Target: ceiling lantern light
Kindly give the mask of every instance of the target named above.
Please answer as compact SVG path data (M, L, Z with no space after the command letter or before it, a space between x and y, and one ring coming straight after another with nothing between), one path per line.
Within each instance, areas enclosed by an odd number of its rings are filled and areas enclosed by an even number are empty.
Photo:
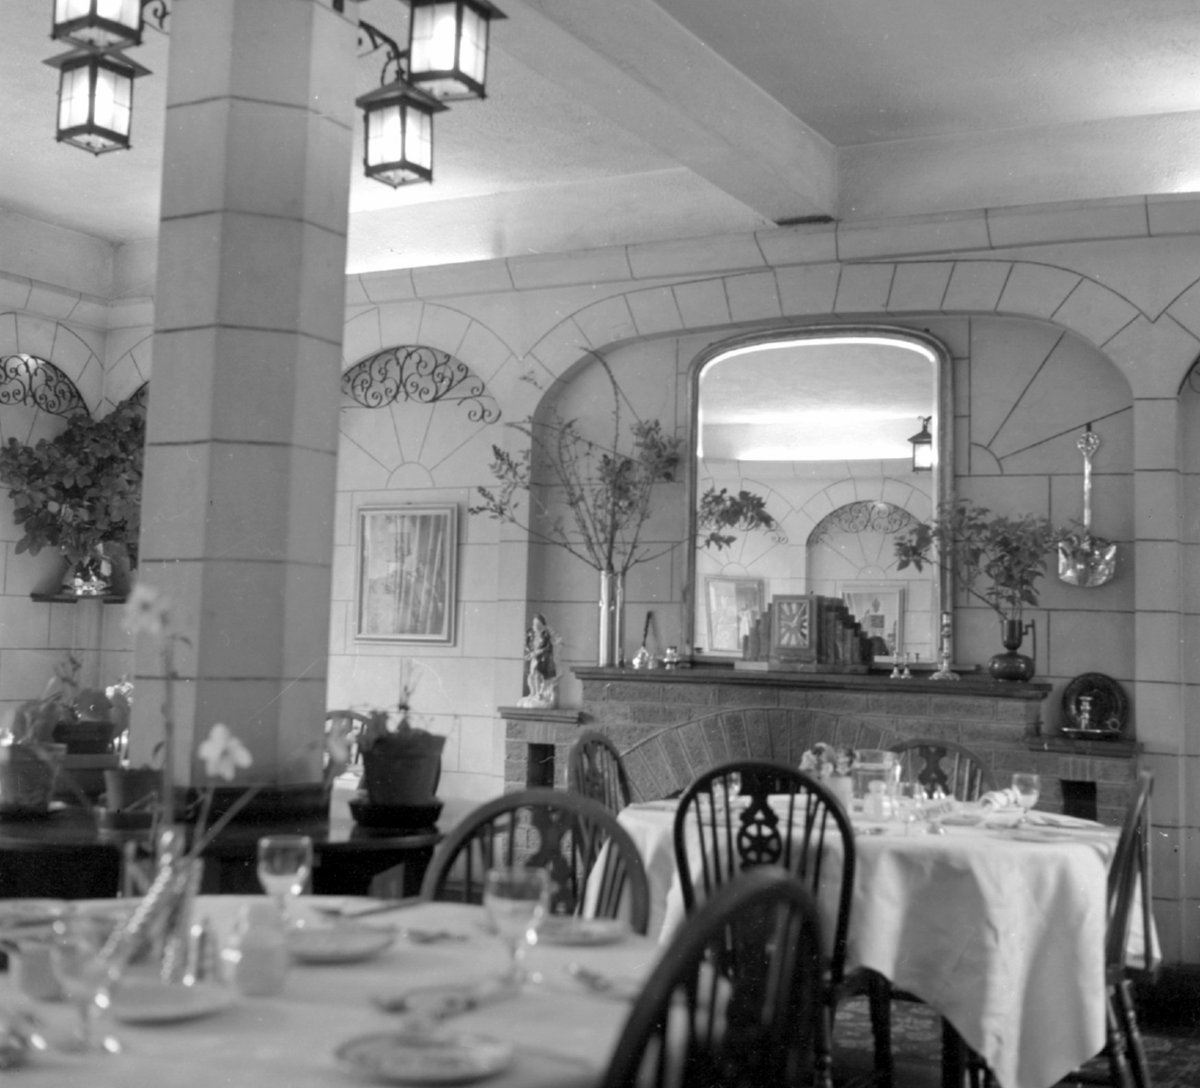
M55 0L51 38L65 40L80 46L103 49L141 45L143 27L142 0Z
M364 169L366 175L396 188L411 183L432 181L433 155L433 114L447 108L434 98L400 79L359 97L355 103L364 110Z
M45 63L60 70L57 133L57 140L96 154L129 148L133 98L133 79L148 73L147 69L117 51L80 50L49 59Z
M929 427L932 417L918 417L921 422L921 431L909 438L912 448L912 472L932 472L934 462L933 437L929 431Z
M458 100L485 97L489 25L493 18L505 18L504 14L487 0L410 0L411 10L408 61L408 81L439 100Z

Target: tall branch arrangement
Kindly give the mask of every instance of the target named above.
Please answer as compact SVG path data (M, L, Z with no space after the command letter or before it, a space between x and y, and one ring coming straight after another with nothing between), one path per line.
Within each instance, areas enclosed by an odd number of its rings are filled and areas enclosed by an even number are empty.
M548 421L509 424L529 439L529 446L515 456L494 445L491 469L497 486L477 488L483 502L468 509L471 514L484 514L523 529L533 540L558 546L596 570L623 575L633 566L663 556L673 545L656 549L644 543L640 537L650 513L654 484L676 480L683 440L664 433L659 420L637 421L631 425L632 447L627 453L619 450L622 433L621 392L607 361L599 359L612 387L611 439L603 443L584 436L577 419L564 420L556 412ZM566 513L542 499L533 487L533 464L546 467L551 485L561 494Z

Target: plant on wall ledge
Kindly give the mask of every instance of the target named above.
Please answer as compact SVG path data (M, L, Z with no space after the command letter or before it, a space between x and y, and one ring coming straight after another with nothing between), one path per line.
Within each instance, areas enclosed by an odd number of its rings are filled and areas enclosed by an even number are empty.
M7 486L14 505L14 519L23 532L15 552L37 554L45 546L60 550L73 565L88 567L97 562L97 546L122 544L133 558L139 533L145 427L143 406L127 400L97 421L81 413L71 417L65 430L52 439L41 439L31 445L11 437L0 449L0 481Z
M701 496L697 513L697 528L701 538L701 546L721 550L733 544L737 538L730 530L745 532L760 530L771 532L777 543L786 543L786 537L775 518L766 511L765 498L743 489L732 495L725 487L718 490L710 486Z
M600 359L613 389L612 439L602 443L583 435L578 419L565 420L556 415L544 422L510 424L531 441L528 447L515 456L494 445L491 470L498 486L477 488L483 503L469 508L470 513L487 515L522 529L534 540L560 547L599 572L623 575L632 567L663 555L670 547L650 548L640 538L650 513L653 487L677 479L682 441L664 433L659 420L637 421L631 426L632 446L628 453L618 450L621 434L621 392L608 363ZM545 502L533 488L533 463L546 468L550 490L566 508L565 516Z

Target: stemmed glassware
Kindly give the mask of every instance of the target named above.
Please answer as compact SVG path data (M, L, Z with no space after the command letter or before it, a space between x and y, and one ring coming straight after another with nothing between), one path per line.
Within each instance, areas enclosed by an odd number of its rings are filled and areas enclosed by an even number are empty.
M1011 784L1017 795L1018 802L1022 809L1022 813L1019 824L1024 824L1028 822L1028 812L1037 802L1040 792L1040 779L1038 774L1017 772L1013 774Z
M504 980L515 989L520 987L528 977L523 962L526 949L549 907L550 884L548 874L541 868L501 867L490 869L485 875L483 903L499 935L508 948L511 961Z
M305 892L313 866L313 840L307 835L268 835L258 839L257 875L265 891L275 899L286 924L293 925L292 901Z
M51 969L66 998L77 1010L78 1020L74 1036L65 1046L72 1051L119 1054L123 1047L116 1036L100 1028L101 1018L110 1006L112 992L120 979L124 963L123 955L108 948L108 941L121 921L108 916L80 911L66 914L54 922L50 952Z

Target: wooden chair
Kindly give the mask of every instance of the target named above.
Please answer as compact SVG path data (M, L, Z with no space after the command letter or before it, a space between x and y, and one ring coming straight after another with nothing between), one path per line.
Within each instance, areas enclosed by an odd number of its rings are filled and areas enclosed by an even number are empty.
M830 1048L827 1019L823 1014L822 946L818 916L811 894L801 879L777 867L763 866L723 886L678 929L634 1005L616 1045L601 1088L713 1088L830 1087Z
M421 894L426 899L480 903L486 870L499 864L547 868L553 886L551 906L552 913L609 917L626 916L635 933L646 934L649 918L649 885L642 858L632 838L602 803L569 791L546 788L533 788L504 795L483 804L463 818L438 847L425 874Z
M889 1015L889 988L882 976L866 971L845 972L846 947L856 858L853 828L844 807L820 781L787 764L758 760L738 760L708 770L683 790L675 817L673 842L685 910L690 916L703 901L747 871L763 865L779 866L799 877L814 897L827 887L837 888L833 933L827 935L828 948L824 960L822 993L830 1035L837 1004L848 997L867 994L875 1042L874 1071L877 1084L890 1084L892 1072ZM699 841L698 863L695 873L690 842ZM725 797L739 797L737 805L722 804Z
M994 788L992 773L979 755L961 744L935 738L915 738L892 745L889 750L897 754L903 780L920 782L931 796L939 787L945 795L963 801L976 801L986 792Z
M610 738L600 730L584 730L579 735L569 751L568 762L568 787L576 792L599 801L615 813L630 803L632 793L626 770L619 752Z
M1150 1075L1132 996L1130 972L1141 971L1151 975L1157 968L1157 956L1150 943L1152 930L1149 804L1153 781L1152 772L1142 771L1126 810L1120 837L1108 874L1105 955L1107 1017L1105 1047L1101 1053L1106 1059L1106 1071L1080 1070L1063 1079L1063 1084L1107 1084L1115 1088L1151 1088ZM1140 913L1144 940L1142 963L1131 966L1128 953L1130 933L1135 912Z

